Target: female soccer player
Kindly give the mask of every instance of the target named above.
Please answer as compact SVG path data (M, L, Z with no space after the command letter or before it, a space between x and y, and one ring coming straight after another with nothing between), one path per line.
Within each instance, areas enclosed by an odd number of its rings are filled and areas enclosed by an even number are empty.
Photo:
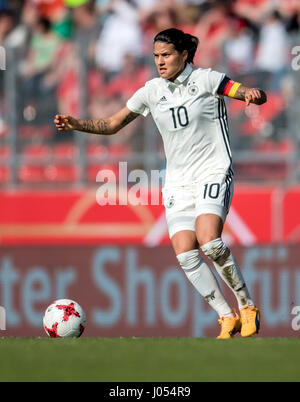
M232 161L228 133L228 124L224 96L244 101L248 106L251 102L260 105L267 101L266 94L260 89L244 87L241 83L235 82L222 73L209 69L191 68L199 39L173 27L159 33L154 38L154 59L160 77L150 80L129 99L125 107L111 117L94 120L84 120L58 114L54 121L59 131L77 130L89 133L110 135L115 133L140 115L145 116L151 114L162 136L167 162L165 184L163 190L163 196L170 239L179 263L189 280L219 316L221 331L218 338L232 338L238 331L245 338L259 331L260 314L249 293L240 269L231 252L222 239L222 230L231 203L233 192L233 176ZM233 292L236 297L240 312L240 317L235 309L231 309L223 296L213 273L200 256L199 246L204 254L211 260L220 276Z

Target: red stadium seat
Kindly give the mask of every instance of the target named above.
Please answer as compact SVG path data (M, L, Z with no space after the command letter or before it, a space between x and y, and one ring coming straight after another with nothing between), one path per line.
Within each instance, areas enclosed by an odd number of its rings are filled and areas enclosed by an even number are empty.
M79 154L79 152L78 148L75 144L69 143L62 143L54 145L53 150L53 156L55 161L75 161Z
M45 166L38 165L38 166L22 164L19 169L18 174L18 178L21 183L41 183L45 181L46 179L45 170Z
M121 144L111 144L109 147L109 154L113 156L120 156L127 155L130 153L130 149L127 145Z
M3 138L8 137L9 133L9 127L7 123L3 122L1 122L0 127L0 138Z
M86 177L89 182L95 182L96 184L96 178L99 171L107 166L110 168L104 161L108 157L109 153L108 149L105 145L97 143L98 144L87 144L86 149L87 162Z
M11 150L10 146L5 144L5 145L0 146L0 160L3 164L0 165L0 183L7 183L10 179L11 175L11 171L9 166L8 165L9 160L11 156Z
M0 183L7 183L10 179L11 175L11 171L9 167L5 166L0 166Z
M283 154L288 154L292 152L294 147L293 142L289 139L285 139L276 142L270 139L264 141L256 146L255 150L263 153L276 152Z
M248 181L250 180L259 181L269 180L273 182L285 180L288 178L289 172L289 167L287 163L283 162L267 163L258 162L254 163L235 163L235 172L236 180L241 181Z
M74 182L78 180L80 176L80 172L79 168L75 165L67 165L69 164L59 165L53 164L47 166L45 172L46 180L51 182L62 183Z
M78 145L68 142L63 143L55 144L53 148L53 162L47 167L46 172L47 180L51 182L60 183L71 183L77 181L80 177L80 170L76 163L79 155L79 150L77 146Z
M25 139L31 139L35 138L42 139L48 139L54 137L55 133L55 129L51 125L41 126L35 126L23 125L18 128L18 134L20 138Z
M254 136L258 133L264 130L265 125L271 122L279 116L283 112L286 107L283 97L279 94L273 93L268 93L268 102L258 107L255 105L250 105L245 111L248 117L246 121L239 125L239 130L242 135L250 136Z
M97 174L101 171L105 170L109 170L112 172L116 179L116 182L118 182L119 176L119 170L118 165L114 164L92 164L94 165L89 165L86 172L87 180L90 182L94 182L96 183Z
M97 158L104 158L108 156L108 149L105 145L99 144L88 144L86 147L86 153L88 160L94 160Z
M49 146L45 144L31 144L22 149L21 156L21 157L24 162L27 161L37 162L41 161L45 163L45 159L47 158L51 158L52 154L52 148Z
M2 161L7 159L8 160L10 158L11 154L11 149L9 145L5 144L5 145L0 146L0 158Z
M28 145L21 150L21 162L18 173L18 178L21 183L43 183L46 179L45 171L47 162L51 161L52 153L52 148L45 144L37 144L33 143L33 144Z

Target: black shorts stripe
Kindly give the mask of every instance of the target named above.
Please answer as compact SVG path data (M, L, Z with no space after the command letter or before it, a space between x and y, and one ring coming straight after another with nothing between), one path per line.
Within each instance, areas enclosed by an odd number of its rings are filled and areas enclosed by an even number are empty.
M226 188L224 198L224 204L225 208L229 208L227 207L228 203L228 192L229 188L228 177L228 175L225 180L226 186Z
M224 205L227 210L229 207L231 192L230 188L231 188L232 181L233 179L231 175L227 175L225 180L226 184L226 188L224 198Z

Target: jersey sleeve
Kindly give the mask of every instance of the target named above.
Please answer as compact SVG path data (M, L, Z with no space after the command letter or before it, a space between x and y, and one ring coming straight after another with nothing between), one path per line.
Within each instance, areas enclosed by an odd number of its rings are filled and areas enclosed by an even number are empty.
M213 95L219 95L218 90L221 83L225 77L225 74L223 73L218 72L211 69L208 69L207 76L207 91Z
M145 86L136 91L132 96L132 97L128 99L126 105L132 112L140 114L144 116L146 116L149 114L150 110L148 106L147 98L146 93L147 90Z

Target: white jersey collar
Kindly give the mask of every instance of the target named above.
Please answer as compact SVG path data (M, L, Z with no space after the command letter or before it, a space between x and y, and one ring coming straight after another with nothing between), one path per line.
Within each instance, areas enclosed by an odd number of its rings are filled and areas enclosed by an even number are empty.
M189 63L187 63L185 68L182 72L174 81L175 82L170 81L166 79L165 80L168 86L169 87L173 87L181 84L186 80L193 70L193 69Z

